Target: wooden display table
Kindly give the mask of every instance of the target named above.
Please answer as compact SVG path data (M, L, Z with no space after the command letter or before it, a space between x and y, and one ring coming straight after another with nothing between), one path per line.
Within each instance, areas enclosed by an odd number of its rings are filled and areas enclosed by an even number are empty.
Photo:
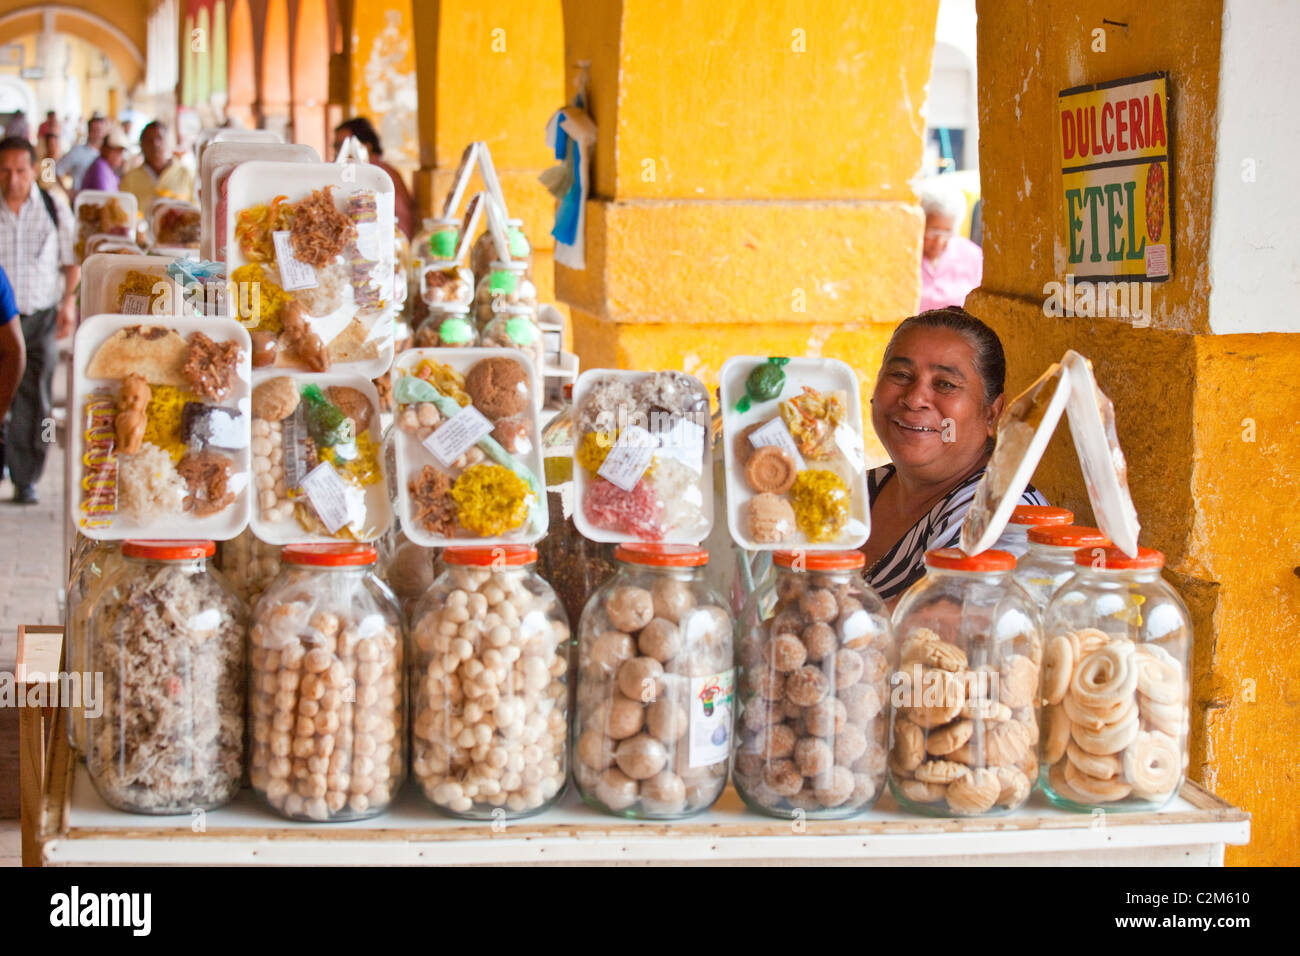
M1042 864L1067 865L1222 865L1224 845L1249 842L1249 816L1190 782L1171 805L1158 813L1080 815L1055 809L1037 792L1025 808L1009 816L987 819L931 819L899 812L887 794L873 810L847 821L797 823L761 817L747 810L731 788L707 814L677 823L642 823L611 818L585 807L572 792L555 809L519 822L468 822L439 816L408 784L389 813L368 821L324 825L287 823L259 804L248 789L230 806L192 817L149 817L113 811L98 798L84 767L67 748L61 711L24 713L23 760L24 861L30 865L159 864L201 865L254 864L325 865L800 863L889 865ZM41 634L40 657L58 653L58 635ZM19 664L24 660L24 634L20 633ZM33 672L48 673L29 662Z

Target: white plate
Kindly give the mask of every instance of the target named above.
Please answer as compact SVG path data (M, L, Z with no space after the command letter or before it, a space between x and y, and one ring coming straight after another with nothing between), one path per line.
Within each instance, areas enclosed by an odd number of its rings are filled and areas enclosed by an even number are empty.
M199 158L198 193L200 201L200 258L209 261L217 259L214 243L215 230L214 225L219 196L213 182L217 167L257 160L298 163L320 163L320 156L313 147L300 144L285 144L277 138L270 140L263 138L253 140L215 140L202 151Z
M432 535L417 524L412 513L408 482L427 465L446 470L422 443L399 426L400 405L394 415L395 457L398 473L396 482L401 524L408 538L422 547L460 547L508 544L532 544L546 535L549 517L545 493L545 477L538 419L537 402L533 401L521 415L528 421L531 450L527 455L516 456L535 477L539 491L536 504L531 510L533 520L514 532L497 537L444 537ZM394 365L393 382L395 387L400 372L409 373L425 359L450 367L464 375L481 359L505 357L519 362L526 372L531 396L539 397L542 383L535 365L527 354L516 350L488 348L415 348L401 352Z
M392 523L378 394L372 382L368 379L353 373L335 372L316 374L299 373L282 370L270 370L276 374L259 375L255 384L260 385L269 378L284 376L291 378L299 391L308 384L316 384L323 392L332 386L346 386L362 392L370 402L372 411L369 436L379 449L378 462L381 479L365 488L365 502L367 514L374 532L358 541L373 541L387 533ZM307 543L347 543L353 538L312 533L305 530L294 517L274 522L263 521L255 490L250 497L250 527L256 537L266 543L278 546Z
M756 404L744 412L737 411L736 404L745 394L745 380L755 366L768 362L766 356L733 356L722 367L720 374L720 402L722 407L728 525L735 543L748 550L850 550L859 548L869 538L870 514L865 475L861 459L863 423L858 380L851 367L842 361L825 358L791 358L785 366L786 384L777 399ZM776 543L755 542L745 531L743 507L755 494L744 479L743 466L735 459L734 438L747 426L779 416L779 402L799 395L805 385L822 392L841 391L845 393L848 429L856 437L859 462L846 480L850 494L849 518L838 537L829 542L811 542L798 530L786 540Z
M1113 403L1097 386L1090 361L1072 349L1062 358L1062 363L1071 373L1071 388L1067 411L1072 436L1090 500L1098 526L1117 547L1131 557L1136 557L1140 525L1127 484L1127 465L1116 434Z
M1002 533L1041 459L1066 407L1071 390L1070 371L1058 363L1053 363L1035 382L1008 403L998 427L998 442L975 492L971 506L962 525L960 547L968 554L977 554L993 547ZM1025 420L1054 386L1040 420L1027 442L1016 439L1017 426L1025 426ZM994 487L994 479L1001 475L1010 475L1001 491Z
M711 432L711 422L706 411L705 422L695 422L703 427L701 458L698 464L701 473L695 485L701 496L699 506L704 518L704 527L666 534L660 541L667 543L697 545L708 537L714 522L714 507ZM636 536L595 526L588 521L583 505L591 479L575 457L573 465L574 485L574 522L580 533L590 540L609 543L637 542L645 540ZM573 406L575 418L597 381L608 379L618 379L633 384L651 377L654 373L591 368L578 377L573 390ZM698 379L689 376L699 387L700 393L707 403L708 391ZM574 421L574 448L579 447L582 438ZM648 423L636 422L644 428Z
M156 255L132 255L102 253L88 256L83 263L81 281L81 313L84 318L105 314L125 314L125 306L118 301L117 290L130 270L146 273L167 286L166 301L166 308L153 318L163 318L182 315L181 290L178 284L167 276L166 269L175 259ZM149 319L150 315L141 313L136 315L137 321Z
M241 164L230 176L227 189L227 251L228 277L247 262L235 240L235 225L240 211L286 196L289 202L296 202L325 187L334 187L332 194L337 208L344 211L349 196L360 189L375 193L378 228L375 235L377 264L371 272L391 291L391 282L386 279L394 271L394 186L388 174L375 165L319 163L306 164L254 161ZM361 362L336 363L330 370L364 375L369 380L380 376L391 367L394 355L393 326L394 305L391 294L379 311L359 316L351 285L346 280L341 305L328 315L310 317L310 327L328 345L355 315L366 326L369 338L379 348L377 357ZM277 264L273 261L264 264L273 276L277 276ZM294 371L308 371L300 367L276 366ZM230 307L233 316L238 306L231 300ZM346 251L336 259L345 261Z
M169 540L194 538L224 540L237 536L249 522L250 449L247 441L251 412L251 348L247 331L230 319L103 314L82 321L74 340L72 402L68 416L69 451L75 478L68 505L72 524L90 539L111 540L134 538ZM245 443L241 452L221 451L236 462L231 484L236 494L235 501L216 514L201 518L182 512L166 515L146 524L137 524L125 515L118 515L105 527L84 526L80 509L83 469L85 399L90 392L107 387L116 392L119 380L88 379L84 372L101 344L120 329L138 325L159 326L175 330L184 337L198 330L217 342L237 341L244 354L232 383L232 389L220 406L238 408L243 417Z

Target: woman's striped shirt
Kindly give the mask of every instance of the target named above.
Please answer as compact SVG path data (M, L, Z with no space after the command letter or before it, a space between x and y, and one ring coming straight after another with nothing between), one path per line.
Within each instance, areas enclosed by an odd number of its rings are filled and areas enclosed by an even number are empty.
M924 556L926 551L959 545L961 527L985 469L981 469L971 475L933 506L866 574L867 583L886 601L901 594L925 574ZM886 464L868 472L869 504L874 505L881 488L895 475L894 465ZM1047 505L1047 500L1030 484L1020 496L1019 505Z

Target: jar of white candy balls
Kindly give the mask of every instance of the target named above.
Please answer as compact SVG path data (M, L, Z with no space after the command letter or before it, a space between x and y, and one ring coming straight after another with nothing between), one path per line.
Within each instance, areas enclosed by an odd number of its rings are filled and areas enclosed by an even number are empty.
M690 545L625 544L614 552L619 565L616 575L593 595L582 615L579 638L575 740L575 780L586 802L603 811L635 819L676 819L706 810L716 801L725 786L732 746L735 686L732 637L733 623L725 602L703 579L708 552Z
M545 810L559 798L567 777L568 674L571 637L566 615L551 586L536 573L537 550L529 545L446 549L441 558L446 568L413 611L411 683L413 702L413 771L426 797L444 812L470 819L520 818Z
M256 603L251 631L249 705L251 728L250 780L254 789L275 811L294 820L333 821L364 819L385 811L404 779L404 737L403 632L401 614L391 590L375 575L376 548L362 544L318 544L286 546L280 555L284 569Z

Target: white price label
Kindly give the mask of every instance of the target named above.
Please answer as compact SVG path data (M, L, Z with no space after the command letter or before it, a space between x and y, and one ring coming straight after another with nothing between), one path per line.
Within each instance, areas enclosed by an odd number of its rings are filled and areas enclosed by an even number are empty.
M303 479L301 485L312 506L329 532L333 534L349 522L348 486L329 462L322 462Z
M803 470L805 466L802 456L791 434L784 421L779 417L773 419L750 433L749 440L754 447L775 446L786 452L795 463L798 470Z
M492 422L472 406L466 406L422 441L424 446L445 468L451 468L462 455L493 430Z
M621 433L596 473L627 493L632 491L652 462L655 449L658 444L657 439L641 426L630 426Z
M735 692L735 670L730 669L716 674L692 678L690 683L691 697L689 704L689 766L693 768L714 765L728 760L730 749L730 738Z
M281 280L281 287L286 291L316 288L318 284L315 268L296 259L293 254L288 230L281 230L272 233Z
M669 430L660 435L660 449L664 454L677 460L696 473L701 473L704 465L704 449L705 429L697 423L682 417Z
M369 260L376 261L380 260L379 227L379 222L363 222L354 224L357 232L355 244L360 255Z
M148 295L136 294L128 294L123 297L121 305L121 311L124 314L137 315L143 315L149 312L150 297Z

